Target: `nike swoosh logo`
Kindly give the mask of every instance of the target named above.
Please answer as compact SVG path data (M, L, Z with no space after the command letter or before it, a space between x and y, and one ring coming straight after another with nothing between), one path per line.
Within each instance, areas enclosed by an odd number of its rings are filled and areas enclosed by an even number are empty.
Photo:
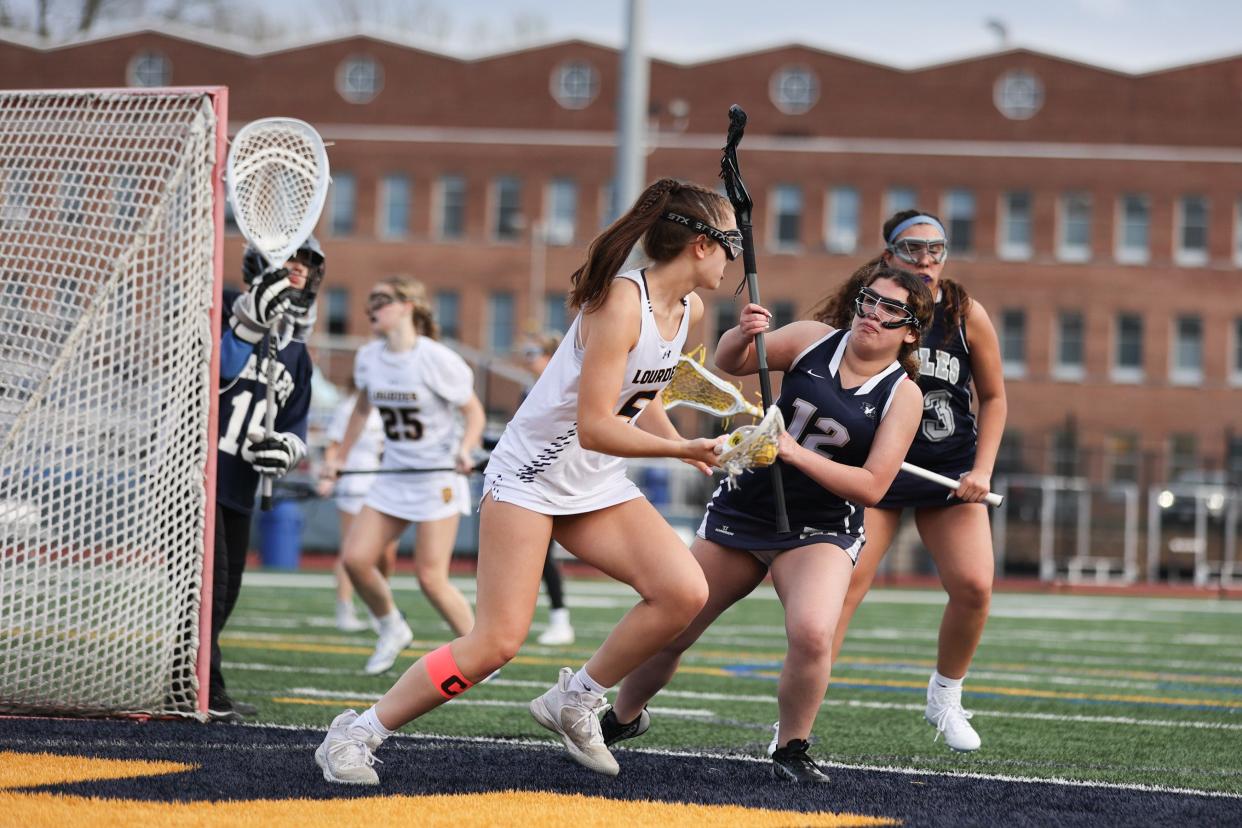
M810 369L807 369L807 373L813 377L822 379L827 378L816 373Z

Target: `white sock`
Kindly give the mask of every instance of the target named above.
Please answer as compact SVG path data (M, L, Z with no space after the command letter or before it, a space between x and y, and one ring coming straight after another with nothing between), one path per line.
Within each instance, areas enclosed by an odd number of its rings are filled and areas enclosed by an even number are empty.
M387 615L383 616L378 619L381 631L395 628L399 624L403 622L402 616L399 610L394 607Z
M564 608L550 610L549 622L550 626L569 626L570 620L568 609Z
M602 696L607 693L610 688L602 685L590 677L585 666L576 672L570 682L569 689L576 692L587 692L598 696Z
M351 600L342 600L338 599L337 604L337 612L341 615L347 615L353 617L355 613L353 604Z
M378 736L383 740L389 737L395 732L385 728L376 715L374 706L372 706L357 718L355 725L362 726L373 734Z
M954 679L945 677L937 671L934 671L929 683L929 689L934 687L947 688L961 688L965 677Z

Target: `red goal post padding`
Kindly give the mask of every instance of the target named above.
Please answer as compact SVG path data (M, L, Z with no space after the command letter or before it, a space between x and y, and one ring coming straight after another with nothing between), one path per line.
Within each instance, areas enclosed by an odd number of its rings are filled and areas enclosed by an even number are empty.
M207 705L224 205L222 179L227 142L227 90L222 87L0 91L0 331L0 531L0 711L24 713L204 715Z

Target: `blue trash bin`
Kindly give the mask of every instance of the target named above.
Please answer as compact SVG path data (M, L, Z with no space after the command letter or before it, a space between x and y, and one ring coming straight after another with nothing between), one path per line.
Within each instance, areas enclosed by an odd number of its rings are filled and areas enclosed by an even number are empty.
M304 522L300 507L294 500L276 500L271 511L259 513L259 541L261 561L265 568L290 569L299 568L301 538Z
M640 486L650 503L658 509L669 506L671 501L670 482L670 477L668 469L660 466L649 466L644 469L640 477Z

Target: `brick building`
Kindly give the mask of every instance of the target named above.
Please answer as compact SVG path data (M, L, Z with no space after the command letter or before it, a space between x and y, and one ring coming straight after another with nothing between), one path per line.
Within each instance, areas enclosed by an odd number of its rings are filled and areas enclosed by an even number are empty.
M1011 409L1001 466L1013 470L1086 474L1097 480L1165 481L1195 467L1242 471L1242 153L1242 56L1134 76L1020 49L907 72L794 44L699 64L651 62L649 178L671 175L710 183L717 173L728 105L740 102L751 116L743 151L748 184L756 199L756 238L765 301L785 320L801 315L880 245L880 224L893 210L914 205L938 213L949 227L952 252L948 270L988 309L1002 339ZM46 47L14 35L0 36L0 74L12 88L227 84L234 126L275 113L305 118L328 139L335 182L319 232L330 258L330 283L321 309L333 334L364 334L363 298L371 282L391 273L413 273L429 284L446 333L476 348L506 354L529 325L564 326L563 294L587 242L611 216L619 55L614 49L574 40L464 61L370 33L256 48L197 32L164 27ZM691 342L709 342L736 318L730 290L722 289ZM239 262L242 239L228 237L228 261Z

